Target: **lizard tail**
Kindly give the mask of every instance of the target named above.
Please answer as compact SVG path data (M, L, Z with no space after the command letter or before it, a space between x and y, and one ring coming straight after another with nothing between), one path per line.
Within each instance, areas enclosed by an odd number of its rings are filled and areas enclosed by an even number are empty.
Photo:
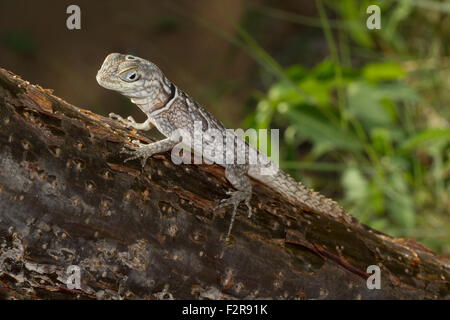
M279 193L293 204L298 205L304 208L320 214L326 214L338 218L343 219L349 223L351 220L351 216L340 206L334 201L307 187L293 178L288 174L279 169L274 175L263 175L252 172L254 170L249 170L249 176L263 183Z

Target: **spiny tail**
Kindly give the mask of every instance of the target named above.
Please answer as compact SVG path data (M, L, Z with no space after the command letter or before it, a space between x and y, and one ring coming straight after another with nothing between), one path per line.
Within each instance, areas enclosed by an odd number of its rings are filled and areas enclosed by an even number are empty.
M351 216L341 207L334 201L308 188L280 169L273 175L263 175L256 171L260 168L256 170L249 170L249 176L263 183L279 193L292 203L306 208L318 213L330 215L339 218L343 219L349 223L351 220Z

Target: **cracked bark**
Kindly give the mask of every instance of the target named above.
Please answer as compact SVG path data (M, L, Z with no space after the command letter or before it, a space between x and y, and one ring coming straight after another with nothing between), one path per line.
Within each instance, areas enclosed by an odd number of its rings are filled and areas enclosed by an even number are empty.
M252 205L255 209L253 217L247 220L245 207L241 207L229 244L223 241L230 218L230 209L213 213L212 206L231 188L224 178L222 169L216 166L173 165L168 154L153 156L142 170L138 160L125 164L119 150L132 139L152 140L122 126L117 122L75 107L53 95L51 91L31 85L8 71L0 69L0 298L33 299L37 298L88 299L124 298L135 299L231 299L235 298L310 299L407 299L411 298L450 299L450 264L448 259L439 257L417 243L400 239L394 239L370 229L355 220L351 222L339 221L328 215L317 215L287 203L278 194L255 181ZM366 285L366 268L370 265L381 266L381 290L369 290ZM81 268L81 288L71 290L66 286L67 269L72 264Z

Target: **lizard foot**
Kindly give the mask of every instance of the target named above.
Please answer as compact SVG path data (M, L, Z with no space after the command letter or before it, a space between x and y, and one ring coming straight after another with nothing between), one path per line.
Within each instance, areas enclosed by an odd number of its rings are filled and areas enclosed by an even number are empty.
M126 125L134 128L137 124L137 123L132 116L127 117L127 119L125 119L121 116L117 114L113 113L110 113L109 116L111 118L122 122Z
M239 191L230 191L226 193L232 196L230 198L222 199L218 205L213 209L215 210L231 205L233 206L232 216L227 235L226 239L228 240L233 226L238 207L241 202L244 202L248 209L248 218L251 218L252 214L250 203L251 196L251 192L242 191L238 190Z
M144 144L137 140L133 140L132 143L138 145L137 147L131 146L124 147L120 152L121 153L132 155L132 157L127 158L124 162L130 161L132 160L141 158L141 163L143 168L144 167L148 158L152 156L153 154L158 153L153 151L152 144Z

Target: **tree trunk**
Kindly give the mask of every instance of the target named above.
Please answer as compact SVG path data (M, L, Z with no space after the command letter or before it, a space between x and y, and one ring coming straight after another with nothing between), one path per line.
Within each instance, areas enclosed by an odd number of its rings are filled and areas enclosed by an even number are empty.
M391 238L354 221L338 221L330 215L319 215L291 205L275 192L254 181L252 205L255 209L252 219L247 219L245 206L241 207L229 242L223 239L230 221L230 208L214 212L212 208L231 189L220 167L204 165L173 165L169 154L157 155L148 160L146 167L142 170L139 161L124 162L125 156L118 151L133 139L152 140L122 126L118 122L75 107L37 86L31 85L8 71L0 69L0 298L33 299L37 298L148 299L258 299L262 298L281 299L407 299L411 298L444 299L450 297L450 261L413 242ZM381 289L368 289L366 281L370 264L381 267ZM67 268L78 265L81 275L81 286L70 289L74 274Z

